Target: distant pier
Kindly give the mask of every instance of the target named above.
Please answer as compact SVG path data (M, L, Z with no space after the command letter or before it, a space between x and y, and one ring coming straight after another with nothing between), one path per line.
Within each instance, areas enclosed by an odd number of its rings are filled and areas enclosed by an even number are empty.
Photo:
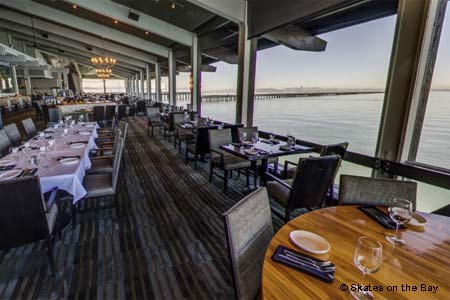
M302 97L325 96L348 95L362 94L366 94L383 93L380 91L371 91L367 92L363 91L352 92L348 91L336 92L306 92L284 93L265 93L255 94L255 100L273 99ZM202 102L221 102L236 101L236 94L214 94L212 95L202 95ZM177 92L177 101L186 101L191 99L191 92ZM163 101L168 101L168 94L163 92L162 97Z

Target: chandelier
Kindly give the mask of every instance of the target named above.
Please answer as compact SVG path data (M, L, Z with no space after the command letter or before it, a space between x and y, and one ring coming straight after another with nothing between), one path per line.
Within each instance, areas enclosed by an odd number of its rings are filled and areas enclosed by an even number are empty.
M103 79L109 79L111 75L112 71L111 69L107 68L98 68L100 69L96 69L97 74L98 78Z
M110 68L116 64L116 59L113 57L102 55L97 56L91 57L91 62L95 65L102 68Z

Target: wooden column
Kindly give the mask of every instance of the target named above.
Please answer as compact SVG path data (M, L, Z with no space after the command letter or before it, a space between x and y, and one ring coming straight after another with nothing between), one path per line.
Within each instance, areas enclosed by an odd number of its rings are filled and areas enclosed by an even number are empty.
M157 63L155 65L155 100L158 102L162 102L161 89L161 70L160 65L161 64Z
M12 81L13 89L15 94L19 93L18 83L17 78L16 65L14 64L10 64L11 70Z
M168 61L169 75L169 103L174 106L176 106L176 59L174 51L171 49L169 49Z
M239 30L238 79L236 106L236 124L244 123L245 126L252 126L253 124L254 103L255 87L255 77L257 53L257 38L249 40L247 38L247 29L245 24L241 23Z
M385 96L382 112L376 151L376 156L385 159L396 161L400 161L404 144L404 138L408 122L409 112L411 105L411 100L417 72L424 28L428 11L428 0L399 0L397 20L395 32ZM374 176L386 176L380 171L375 171Z
M198 38L197 35L193 35L192 52L192 57L191 61L192 67L192 104L193 110L197 112L198 115L201 115L201 104L202 100L201 93L201 80L202 64L201 43L201 39Z

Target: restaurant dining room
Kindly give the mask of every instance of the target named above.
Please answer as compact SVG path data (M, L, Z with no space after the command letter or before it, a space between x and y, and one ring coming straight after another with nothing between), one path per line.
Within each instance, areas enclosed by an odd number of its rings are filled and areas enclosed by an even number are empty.
M0 0L0 299L278 299L282 300L355 299L359 300L450 299L450 4L445 0L107 0Z

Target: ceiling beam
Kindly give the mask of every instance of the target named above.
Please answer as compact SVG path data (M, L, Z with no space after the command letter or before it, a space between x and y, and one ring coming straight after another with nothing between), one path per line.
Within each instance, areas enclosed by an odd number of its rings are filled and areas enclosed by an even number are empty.
M285 46L294 50L311 51L318 52L325 51L327 43L326 41L316 36L312 35L306 31L294 25L286 25L288 26L281 27L270 32L265 34L264 38L268 39L274 42Z
M189 2L212 12L225 18L237 23L245 22L245 0L186 0Z
M86 9L105 16L118 20L119 22L129 24L140 29L145 30L187 46L191 46L192 44L193 33L184 29L139 11L133 10L129 7L109 0L69 0L71 1L63 0L66 2L77 5ZM139 20L135 21L128 18L128 13L132 11L140 15Z
M126 63L140 68L144 68L146 64L145 62L137 59L104 49L98 48L90 45L53 34L48 34L45 36L42 35L43 32L35 30L35 34L36 38L54 43L55 45L59 45L69 47L75 49L81 53L87 54L92 56L104 54L114 56L118 61ZM14 37L21 39L26 39L28 40L33 39L33 33L32 29L25 26L0 19L0 27L8 31Z
M78 17L73 15L38 3L30 0L11 1L9 0L0 0L0 4L26 13L50 20L57 23L86 32L91 33L94 29L96 35L123 45L125 45L150 53L164 57L168 57L168 48L124 32ZM37 29L43 22L47 26L62 31L66 30L66 28L50 23L38 19L34 19L34 25ZM1 15L7 17L13 13L13 12L2 9L0 11ZM27 22L25 25L31 26L31 18L25 16L26 20L20 20L20 23ZM149 62L156 62L156 58L148 59ZM87 34L79 33L80 36ZM96 46L101 47L97 42ZM8 19L14 22L14 19ZM51 29L47 31L53 32ZM108 43L112 45L115 43Z

